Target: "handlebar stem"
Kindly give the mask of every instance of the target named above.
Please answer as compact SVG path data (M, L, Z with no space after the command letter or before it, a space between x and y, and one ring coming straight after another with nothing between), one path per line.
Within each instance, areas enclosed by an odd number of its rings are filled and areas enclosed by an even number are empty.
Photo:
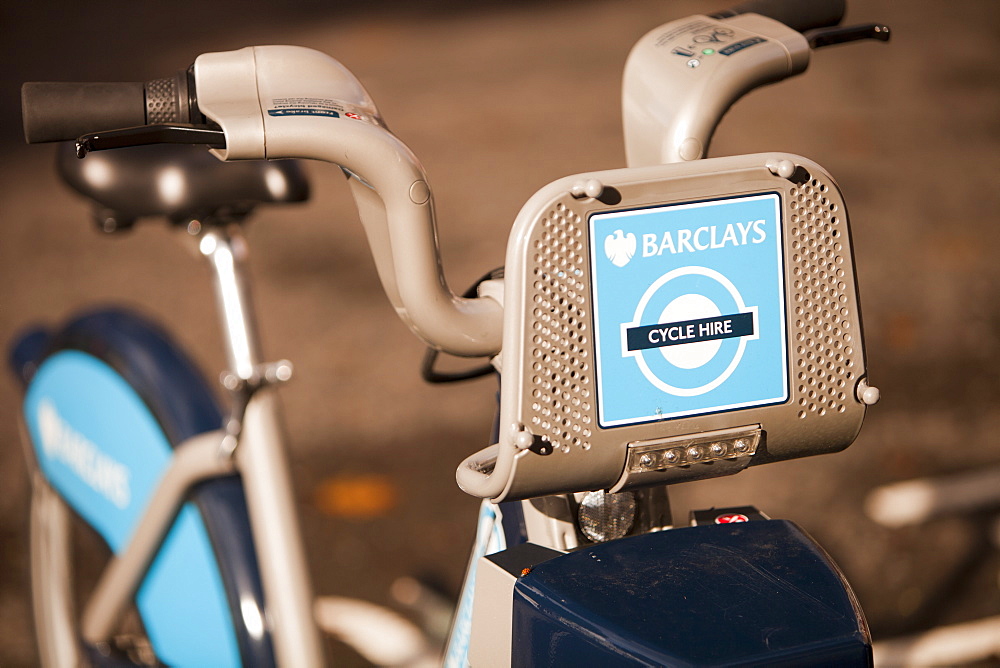
M336 60L311 49L288 46L266 46L202 55L196 60L194 70L201 112L224 130L227 148L214 151L222 159L298 158L323 160L341 166L347 174L383 286L401 319L430 346L455 354L473 356L492 354L500 350L503 307L490 298L458 298L446 284L441 265L432 194L422 167L410 149L385 128L375 104L356 78Z

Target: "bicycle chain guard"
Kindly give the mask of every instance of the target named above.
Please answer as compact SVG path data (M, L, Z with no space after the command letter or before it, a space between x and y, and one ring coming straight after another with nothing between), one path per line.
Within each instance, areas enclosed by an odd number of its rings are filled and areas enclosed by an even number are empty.
M736 473L746 466L842 450L856 438L868 404L877 401L878 391L868 385L847 212L837 184L821 166L792 154L758 154L578 175L554 182L529 199L516 220L508 247L505 286L505 323L499 443L467 459L457 472L460 485L472 495L508 500L593 489L617 491L643 485L687 481Z

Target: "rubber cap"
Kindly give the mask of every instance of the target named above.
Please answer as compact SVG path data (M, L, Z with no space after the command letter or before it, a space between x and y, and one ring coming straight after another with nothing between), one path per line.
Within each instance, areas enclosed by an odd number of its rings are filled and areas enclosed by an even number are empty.
M146 123L146 112L144 84L140 82L100 83L54 82L29 82L22 85L22 114L25 138L28 143L74 140L83 134L142 125Z

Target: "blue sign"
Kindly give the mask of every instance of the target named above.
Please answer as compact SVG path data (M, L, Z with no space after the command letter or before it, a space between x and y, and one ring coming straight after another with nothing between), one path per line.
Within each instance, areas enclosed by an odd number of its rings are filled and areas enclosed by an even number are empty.
M284 108L280 109L269 109L268 114L273 117L288 116L299 116L303 115L310 116L319 116L339 118L340 114L336 111L330 109L318 108Z
M786 327L780 196L775 193L591 215L590 229L599 424L604 428L780 403L788 400Z

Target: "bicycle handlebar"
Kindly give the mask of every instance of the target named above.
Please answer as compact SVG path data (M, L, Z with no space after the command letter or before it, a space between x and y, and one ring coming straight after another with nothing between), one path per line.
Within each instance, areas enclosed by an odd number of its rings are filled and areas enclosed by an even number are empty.
M22 111L25 138L28 143L34 143L74 139L85 132L91 131L96 127L130 127L146 124L144 84L131 82L111 83L40 82L29 82L22 85ZM73 114L65 113L72 108Z
M491 298L465 299L457 296L446 283L440 261L432 192L421 164L407 146L387 130L371 97L352 73L332 57L310 49L291 46L261 46L199 56L193 65L200 111L224 130L227 147L216 154L225 159L297 158L316 159L339 165L346 172L381 282L396 311L413 332L432 347L463 356L493 355L501 349L502 306Z
M722 19L748 13L755 13L778 21L799 32L838 25L843 19L846 9L846 0L748 0L731 8L710 14L711 18Z
M373 101L355 77L338 62L319 52L299 47L267 46L201 55L189 72L147 84L28 83L22 88L25 135L29 143L75 139L84 150L154 142L209 143L223 160L298 158L317 159L340 165L347 175L385 292L403 321L431 347L459 355L475 356L496 354L501 346L502 306L492 298L464 298L456 296L446 284L440 262L432 194L422 167L409 148L387 130ZM179 127L190 121L202 121L200 126Z
M25 134L29 142L67 140L88 132L134 126L124 132L102 132L103 148L168 141L209 144L222 160L247 159L310 158L338 164L347 174L383 287L401 319L431 347L467 357L499 353L503 327L502 296L459 297L448 287L441 268L432 193L421 164L405 144L387 130L373 101L358 80L336 60L310 49L286 46L265 46L201 55L189 71L146 84L24 84L23 95ZM717 123L732 102L754 87L804 71L809 59L809 42L796 29L835 25L843 15L843 0L753 0L716 15L730 18L693 17L659 27L643 38L633 51L625 72L625 131L630 167L702 158Z
M845 11L845 0L751 0L714 14L675 20L650 31L634 46L626 65L623 84L623 116L628 166L644 166L704 158L715 129L730 106L750 90L802 73L808 66L812 48L870 38L887 41L889 29L875 24L837 29Z
M194 103L193 89L187 72L179 72L176 76L143 83L137 82L94 83L90 82L29 82L22 85L22 115L25 138L28 143L75 140L83 134L95 131L169 123L192 123L205 122Z
M27 82L22 87L22 111L25 139L29 143L73 140L96 129L114 129L162 123L192 123L205 122L193 104L194 97L189 72L182 72L173 77L143 83L135 82L96 83L90 82ZM837 25L842 21L846 8L846 0L748 0L731 8L712 13L710 18L723 19L749 13L756 13L776 20L799 32Z

